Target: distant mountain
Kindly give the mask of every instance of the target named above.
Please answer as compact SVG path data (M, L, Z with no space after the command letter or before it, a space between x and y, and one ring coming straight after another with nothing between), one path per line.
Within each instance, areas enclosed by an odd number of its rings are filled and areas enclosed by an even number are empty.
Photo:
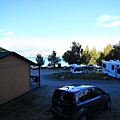
M24 56L36 56L37 54L41 54L43 56L47 56L51 54L52 52L53 51L49 49L43 50L39 50L35 49L37 50L33 50L23 51L19 51L18 53Z

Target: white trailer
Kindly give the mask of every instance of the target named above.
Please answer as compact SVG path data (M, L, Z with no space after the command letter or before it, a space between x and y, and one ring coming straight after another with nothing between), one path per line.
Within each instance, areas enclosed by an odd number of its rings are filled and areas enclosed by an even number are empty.
M70 67L70 72L74 73L72 74L77 74L82 73L82 66L80 65L75 64L71 64Z
M120 61L119 60L113 61L115 60L112 60L108 61L104 61L102 64L102 70L103 74L105 74L112 77L120 79Z

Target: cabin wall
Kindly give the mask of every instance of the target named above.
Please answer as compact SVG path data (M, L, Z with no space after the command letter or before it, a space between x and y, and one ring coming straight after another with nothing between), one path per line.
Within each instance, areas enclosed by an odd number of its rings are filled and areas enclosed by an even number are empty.
M0 60L0 104L4 103L8 101L25 93L29 91L30 89L30 67L29 63L26 62L12 55L10 55L1 59Z

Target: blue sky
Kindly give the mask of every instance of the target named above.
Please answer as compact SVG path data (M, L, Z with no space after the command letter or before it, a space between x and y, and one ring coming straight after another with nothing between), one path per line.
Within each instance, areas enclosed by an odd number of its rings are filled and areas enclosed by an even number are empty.
M79 42L82 46L83 50L87 45L91 49L95 46L97 50L101 50L109 44L115 44L119 42L120 38L120 7L119 9L120 1L118 0L0 0L0 46L9 50L17 52L23 55L36 55L37 53L44 54L51 54L54 49L58 54L62 54L66 51L70 49L73 41Z

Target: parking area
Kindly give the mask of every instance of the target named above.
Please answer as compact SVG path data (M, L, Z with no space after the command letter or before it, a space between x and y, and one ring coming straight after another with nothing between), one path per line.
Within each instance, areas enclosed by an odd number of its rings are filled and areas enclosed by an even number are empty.
M46 90L50 92L47 93L49 94L49 98L51 98L51 96L53 92L53 91L56 87L72 84L90 84L100 87L104 90L109 92L111 96L112 100L112 106L111 110L108 111L104 110L100 112L100 113L93 117L93 120L107 120L108 118L112 120L113 120L114 117L114 120L118 120L118 117L120 120L120 115L118 114L120 109L120 81L118 80L112 79L114 80L101 80L103 81L99 80L66 80L62 81L53 79L54 78L49 78L49 74L58 73L58 72L62 72L64 71L63 69L55 70L48 69L44 69L42 70L41 71L41 85L43 86L47 86ZM88 71L90 74L93 72L89 71ZM51 99L50 102L48 103L51 103ZM67 71L69 71L68 69ZM87 71L85 72L87 73Z
M23 120L54 120L54 118L51 113L50 110L51 100L52 94L55 88L61 86L73 84L91 84L97 86L110 93L112 100L112 106L110 110L104 110L99 113L92 118L92 120L120 120L120 113L119 115L120 107L120 81L118 80L77 80L60 80L54 79L49 76L50 74L63 71L63 69L56 70L46 69L42 69L41 72L41 87L34 90L2 106L0 106L0 120ZM31 74L37 74L37 71L35 70L31 72L33 73ZM30 102L31 100L31 104L27 104ZM23 104L21 106L21 103L25 103ZM24 101L26 102L23 102Z

